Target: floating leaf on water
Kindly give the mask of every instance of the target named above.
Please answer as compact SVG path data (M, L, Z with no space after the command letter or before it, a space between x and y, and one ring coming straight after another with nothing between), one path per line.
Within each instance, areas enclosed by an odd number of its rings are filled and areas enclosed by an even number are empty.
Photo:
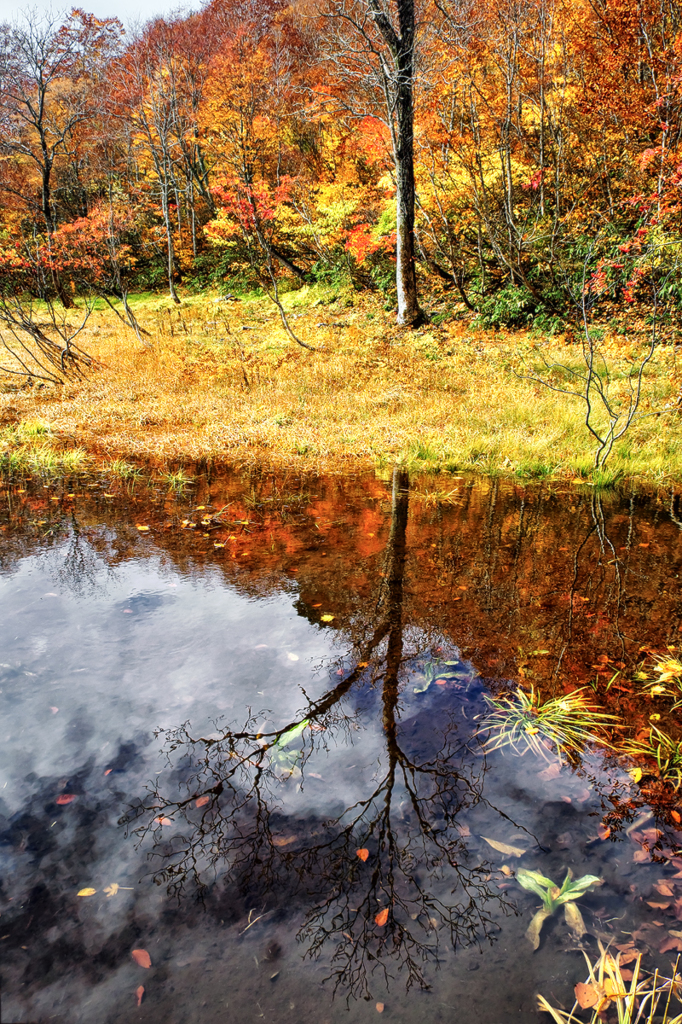
M389 914L389 908L384 908L376 914L375 919L377 926L381 927L385 926L388 920Z
M365 848L360 849L356 850L356 854L361 861L366 862L369 857L369 850Z
M96 894L97 890L91 887L87 887L78 891L77 896L82 897L88 897Z
M377 1002L376 1005L376 1011L379 1013L383 1013L384 1009L384 1003L382 1002Z
M575 997L581 1009L586 1009L591 1008L597 1005L601 998L600 994L596 987L590 984L582 983L577 983L574 988Z
M321 621L324 622L331 622L336 617L332 614L328 614L328 613L320 616Z
M142 1003L144 998L145 990L144 986L140 986L136 990L136 1005L139 1007Z
M674 810L670 811L671 817L676 823L681 823L682 821L682 817L678 811Z
M200 808L207 805L210 801L210 796L205 795L198 798L195 802L195 807Z
M118 893L120 887L117 883L113 883L103 889L108 899L114 896Z
M136 524L136 527L139 532L148 532L150 529L150 527L146 525Z
M154 819L155 822L161 825L171 825L173 824L172 820L168 818L163 816L159 816Z
M610 827L606 825L601 821L597 827L597 833L600 840L605 841L610 837L611 833Z
M527 852L526 849L502 843L496 840L483 836L480 837L494 849L508 856L521 857Z
M296 841L297 837L295 836L275 836L272 841L275 846L280 847L284 847Z
M56 803L59 805L68 805L76 799L76 794L60 794L56 799Z
M131 955L135 962L141 967L147 969L151 968L152 962L149 953L143 949L133 949Z

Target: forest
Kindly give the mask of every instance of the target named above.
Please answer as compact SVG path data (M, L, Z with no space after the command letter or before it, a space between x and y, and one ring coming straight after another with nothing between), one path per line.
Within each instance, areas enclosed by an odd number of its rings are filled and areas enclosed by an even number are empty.
M0 325L6 355L3 370L33 384L84 376L92 364L86 322L93 309L107 310L147 348L155 331L193 333L179 309L208 294L229 302L259 297L273 310L287 344L320 351L316 338L327 323L293 325L292 302L309 295L307 307L359 308L384 325L382 342L396 323L416 330L460 325L460 338L427 335L427 359L438 362L475 337L505 337L523 330L581 348L588 381L569 357L537 360L527 373L536 393L567 391L587 407L588 435L597 437L597 469L642 403L642 385L656 349L668 345L664 379L646 408L677 410L675 345L682 290L679 232L681 157L682 9L668 0L515 0L483 5L467 0L296 0L212 0L198 13L155 19L128 33L116 18L99 19L77 7L61 19L26 15L1 27L0 60ZM596 371L597 347L610 341L631 346L618 372ZM238 386L249 389L257 353L232 340ZM167 296L165 327L145 325L139 295ZM606 395L614 373L627 383L625 412L613 431L613 399ZM607 431L588 422L596 401ZM217 313L202 311L204 340ZM229 334L232 315L219 328Z

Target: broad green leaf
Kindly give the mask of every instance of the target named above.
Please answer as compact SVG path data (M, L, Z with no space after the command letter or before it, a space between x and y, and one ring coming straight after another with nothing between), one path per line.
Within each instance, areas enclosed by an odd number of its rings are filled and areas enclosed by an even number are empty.
M542 875L538 872L522 868L517 873L517 878L520 882L521 877L533 879L534 881L545 889L557 888L556 887L555 883L550 879Z
M295 739L299 738L305 729L309 724L309 720L305 719L302 722L283 733L276 742L274 746L280 749L285 747Z

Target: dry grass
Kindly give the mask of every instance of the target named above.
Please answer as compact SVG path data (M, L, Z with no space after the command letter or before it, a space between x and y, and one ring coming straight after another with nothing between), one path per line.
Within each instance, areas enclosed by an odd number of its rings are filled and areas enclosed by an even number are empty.
M461 322L406 332L373 299L342 296L328 305L320 301L320 293L304 290L286 295L293 329L321 351L307 352L289 340L268 300L218 302L207 296L187 297L179 308L160 296L137 299L136 314L151 336L148 349L108 311L95 311L80 342L105 365L81 385L11 391L0 378L0 415L3 423L34 422L46 424L54 435L107 458L146 458L166 462L205 459L298 465L320 469L401 460L416 468L498 472L528 477L562 473L586 475L592 466L592 444L584 428L580 404L513 375L512 367L540 365L541 352L571 363L579 354L576 347L553 342L553 354L542 340L528 335L484 334ZM657 481L682 474L682 423L678 414L645 418L628 433L611 458L612 470ZM646 381L646 406L654 409L671 400L680 388L673 348L660 349ZM641 342L612 340L609 357L616 373L637 355Z

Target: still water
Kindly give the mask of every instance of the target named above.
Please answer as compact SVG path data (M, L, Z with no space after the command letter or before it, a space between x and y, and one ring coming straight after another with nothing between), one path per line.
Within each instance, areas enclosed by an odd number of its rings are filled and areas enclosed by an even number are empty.
M80 479L6 484L0 495L0 943L2 1023L235 1022L322 1024L376 1020L500 1024L550 1019L535 1010L536 992L567 1008L598 941L637 945L648 969L671 964L659 947L679 925L674 801L651 816L645 779L636 787L617 754L588 749L575 764L505 750L485 754L478 732L488 707L483 698L521 684L557 694L591 684L634 731L646 727L653 706L630 683L645 645L661 651L680 643L682 522L678 495L622 492L602 496L570 485L525 487L492 481L279 476L225 471L201 475L180 495L161 485ZM561 882L567 870L604 879L579 901L588 934L576 939L560 915L545 923L537 953L523 935L540 901L514 881L520 866ZM675 736L675 718L660 721Z

